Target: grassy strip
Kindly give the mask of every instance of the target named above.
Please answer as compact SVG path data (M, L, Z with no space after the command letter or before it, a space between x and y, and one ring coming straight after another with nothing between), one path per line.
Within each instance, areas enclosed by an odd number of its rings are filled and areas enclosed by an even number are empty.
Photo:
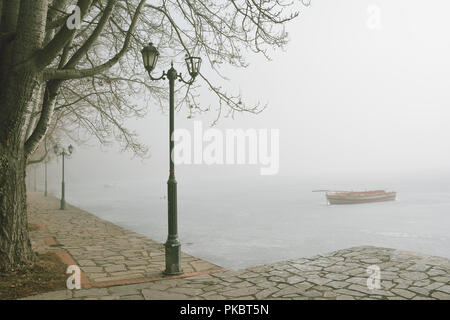
M66 288L66 281L69 275L66 274L67 266L63 263L61 261L58 256L53 253L38 254L38 260L32 267L21 270L16 270L6 273L0 273L0 300L9 300L16 299L28 296L57 290L61 290Z

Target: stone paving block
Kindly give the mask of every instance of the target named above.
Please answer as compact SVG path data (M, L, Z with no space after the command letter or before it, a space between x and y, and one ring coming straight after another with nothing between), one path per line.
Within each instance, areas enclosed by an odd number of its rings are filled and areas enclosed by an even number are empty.
M177 293L171 293L157 290L147 289L142 289L142 294L145 300L188 300L190 297L186 295Z
M236 300L252 300L256 299L252 296L243 296L245 297L240 297L234 299Z
M224 300L224 297L221 295L216 294L212 293L210 293L206 296L205 294L203 297L208 300Z
M242 279L246 279L247 280L252 278L259 277L259 274L255 272L245 272L241 274L238 277Z
M146 266L148 263L149 262L145 260L141 260L139 261L123 261L123 262L127 267L138 266Z
M408 288L408 290L416 293L420 295L427 296L431 295L430 294L430 290L426 289L427 288L417 287L412 286Z
M272 276L277 276L283 278L289 277L291 274L291 273L284 271L277 270L273 270L268 273Z
M202 271L211 269L215 266L210 263L205 261L201 261L197 260L198 261L194 261L190 262L190 264L196 272L197 271Z
M329 290L324 292L324 298L330 299L334 299L338 296L341 295L332 290Z
M443 283L438 282L434 282L430 284L430 285L423 287L429 290L434 290L443 286L445 284Z
M131 270L139 270L143 271L147 269L147 266L146 265L142 265L140 266L129 266L128 269Z
M97 265L93 262L95 261L89 260L79 260L78 263L79 266L82 267L92 266L96 266Z
M108 277L108 274L104 273L89 273L89 279L93 279L102 278Z
M275 285L273 281L270 281L267 280L260 282L255 285L258 287L263 288L267 288L276 287L276 286L277 283L275 281Z
M432 268L428 271L427 272L428 275L433 276L437 276L449 274L447 272L441 269L437 268L433 268L435 267Z
M18 299L21 300L64 300L72 298L72 291L70 290L58 290L60 291L56 291L45 293L40 294L24 298Z
M407 268L406 270L411 271L415 271L424 272L431 268L431 266L423 264L414 264Z
M311 300L311 298L304 296L297 296L293 298L291 299L293 300ZM284 298L272 298L275 300L284 300Z
M440 291L436 291L432 293L431 296L437 299L442 300L450 300L450 294L445 293Z
M413 271L409 272L404 271L399 273L399 276L404 279L416 281L419 280L423 280L428 278L427 274L423 272L417 272Z
M313 283L317 285L323 285L333 281L333 280L323 277L315 275L313 276L307 276L307 281Z
M127 270L125 266L126 265L121 264L115 265L105 267L105 271L108 272L127 271L125 270Z
M270 295L275 294L273 293L280 291L276 288L273 287L271 288L264 289L260 291L255 294L256 299L265 299L269 297Z
M297 295L301 295L304 291L303 291L296 287L287 287L283 289L282 289L277 292L272 294L273 297L280 297L287 296L293 294Z
M344 295L348 295L356 297L361 297L367 295L363 293L358 291L346 289L336 289L338 290L334 290L334 292L339 293Z
M326 283L326 286L331 287L335 289L345 288L346 287L351 285L350 283L343 281L333 281Z
M429 297L419 296L416 296L410 300L436 300L435 298Z
M345 281L350 283L357 284L363 286L367 284L367 277L351 277L345 280Z
M441 291L445 293L450 294L450 285L448 284L437 288L438 291Z
M296 284L294 284L295 287L301 290L307 290L315 286L313 285L315 284L310 283L306 281Z
M276 284L275 286L280 289L283 289L290 286L286 283L276 283Z
M336 300L355 300L355 298L351 296L347 295L340 295L336 297Z
M257 288L253 287L247 287L249 288L244 288L228 290L223 292L222 295L226 297L230 297L235 298L242 296L251 295L255 294L259 291Z
M349 270L349 267L347 266L340 266L336 265L334 266L328 267L324 269L327 273L342 273Z
M425 287L431 284L431 281L428 279L424 279L426 280L421 280L413 282L413 285L417 287Z
M400 296L394 296L392 297L387 297L388 300L409 300L405 298Z
M328 273L324 275L326 278L339 281L348 279L349 277L348 275L336 273Z
M250 282L246 281L242 281L244 282L237 283L233 283L231 286L235 288L239 288L248 287L254 286L254 284Z
M101 278L96 278L92 280L97 283L106 282L111 282L123 280L130 280L140 278L143 276L140 274L129 274L131 275L115 276L109 276Z
M296 264L291 265L295 268L301 271L320 271L324 268L321 267L309 265L303 264L298 264L294 263Z
M81 267L82 270L87 273L102 273L104 271L103 267Z
M450 283L450 276L435 276L430 279L436 282L446 283L446 284ZM450 271L449 272L450 274Z
M362 275L366 275L366 269L360 268L361 267L358 267L354 268L347 270L343 272L342 273L346 275L353 276Z
M175 287L179 284L176 282L167 280L163 281L165 280L161 281L151 282L140 284L142 285L142 289L146 288L150 289L163 291L168 289L169 288Z
M390 291L396 294L401 296L402 297L409 299L413 298L416 294L410 291L403 289L399 289L395 288Z
M380 285L382 289L388 290L392 288L397 284L389 280L381 280Z
M353 284L354 285L349 286L348 289L353 290L359 291L363 293L365 293L371 296L393 296L394 294L389 291L383 290L382 288L380 289L370 289L366 286L362 286Z
M120 255L113 255L115 256L110 256L104 259L105 261L116 262L120 262L118 261L123 262L126 258L127 257Z
M167 290L167 292L171 292L178 293L190 296L194 296L193 297L201 295L203 292L203 290L190 287L175 287Z
M144 273L142 270L131 270L127 271L111 272L109 273L111 277L126 276L130 275L131 276L139 275L139 276L143 277Z
M260 283L267 281L266 277L258 276L259 277L249 278L248 277L247 281L256 285L258 285Z
M125 285L123 286L119 286L109 287L108 291L109 291L110 294L119 296L132 295L136 295L140 294L140 289L138 288L136 288L136 286Z
M99 300L124 300L121 296L109 295L107 296L96 298ZM87 299L89 299L88 297Z
M73 297L77 298L86 297L99 297L108 295L108 292L106 288L92 288L88 289L74 290L73 295Z
M300 294L303 296L304 296L312 298L316 298L323 297L323 293L320 292L316 290L312 289L305 291Z
M283 278L278 276L272 276L267 279L271 282L285 283L287 281Z
M219 284L216 285L212 285L204 287L203 290L205 292L213 291L217 291L224 286L221 285Z
M294 284L302 282L306 280L306 279L300 276L295 275L297 276L292 276L287 278L286 282L289 284Z
M119 299L122 300L144 300L144 297L141 295L128 295L126 296L120 296Z

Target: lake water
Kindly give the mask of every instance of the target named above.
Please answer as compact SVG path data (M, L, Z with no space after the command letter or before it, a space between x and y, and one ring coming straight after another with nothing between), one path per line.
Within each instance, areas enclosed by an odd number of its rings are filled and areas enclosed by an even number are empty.
M347 184L328 184L324 181L257 177L252 179L230 180L211 180L179 179L178 196L179 233L183 251L226 268L237 269L328 252L354 246L371 245L410 250L450 258L450 183L450 179L435 181L389 181L389 185L374 184L370 186L352 181ZM163 198L166 186L164 179L118 181L107 184L99 183L84 184L68 183L67 192L69 202L98 216L160 242L164 242L167 235L167 200ZM314 189L321 189L325 187L350 190L387 188L398 192L398 199L391 202L334 206L327 206L324 194L310 192Z

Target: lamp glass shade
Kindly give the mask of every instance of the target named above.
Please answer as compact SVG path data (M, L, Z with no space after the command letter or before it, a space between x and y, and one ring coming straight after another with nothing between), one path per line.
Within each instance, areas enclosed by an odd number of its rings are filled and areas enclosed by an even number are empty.
M185 59L189 73L192 77L196 77L198 74L200 70L201 62L202 61L200 57L192 57L190 56Z
M158 50L154 47L152 43L148 43L150 44L143 48L141 52L145 69L149 72L150 72L155 68L159 54Z
M71 144L70 146L69 144L68 149L69 154L72 154L74 148Z
M55 154L58 154L59 150L59 146L58 145L54 145L53 150Z

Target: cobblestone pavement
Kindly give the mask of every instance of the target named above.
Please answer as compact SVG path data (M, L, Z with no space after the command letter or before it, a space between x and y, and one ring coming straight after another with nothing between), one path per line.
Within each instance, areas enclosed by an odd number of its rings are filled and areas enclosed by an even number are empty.
M28 193L29 222L39 225L41 230L33 231L31 235L34 250L39 252L54 251L59 253L63 250L70 254L69 259L73 258L86 277L85 286L94 286L104 284L110 284L147 279L160 278L165 267L164 245L101 219L89 213L68 204L67 209L63 211L59 210L59 200L53 197L45 197L39 193ZM187 274L192 274L217 270L222 270L218 266L192 256L182 253L182 269Z
M157 280L133 284L99 287L77 290L64 290L37 295L25 299L171 299L175 300L194 299L341 299L349 300L370 299L441 299L450 300L450 260L443 258L392 249L367 246L362 246L342 250L309 258L301 258L237 271L209 272L189 277ZM42 214L33 216L33 220L44 219L52 234L57 234L56 239L65 244L64 248L73 254L77 261L92 261L101 272L87 271L88 275L99 273L112 277L115 271L107 272L105 266L110 264L128 266L124 261L143 260L150 264L149 257L139 254L128 257L122 253L128 246L137 244L137 253L146 250L152 252L158 248L162 252L161 245L145 238L84 213L81 218L73 216L63 218L59 217L60 211L54 213L50 211L46 216ZM378 266L380 270L380 288L371 290L367 285L369 274L366 268L370 266ZM204 264L207 271L218 267L186 255L189 265ZM162 269L163 254L159 254L160 259L158 264L151 264L151 270ZM125 257L106 264L108 257ZM45 245L35 240L36 247L41 245L43 250ZM79 239L76 245L69 241L73 238ZM77 232L72 232L71 224L75 225ZM40 197L29 197L34 202ZM96 245L92 246L92 240L99 241ZM103 251L115 253L105 255ZM97 250L87 250L93 247ZM90 236L93 231L96 235ZM99 226L102 231L98 233Z

